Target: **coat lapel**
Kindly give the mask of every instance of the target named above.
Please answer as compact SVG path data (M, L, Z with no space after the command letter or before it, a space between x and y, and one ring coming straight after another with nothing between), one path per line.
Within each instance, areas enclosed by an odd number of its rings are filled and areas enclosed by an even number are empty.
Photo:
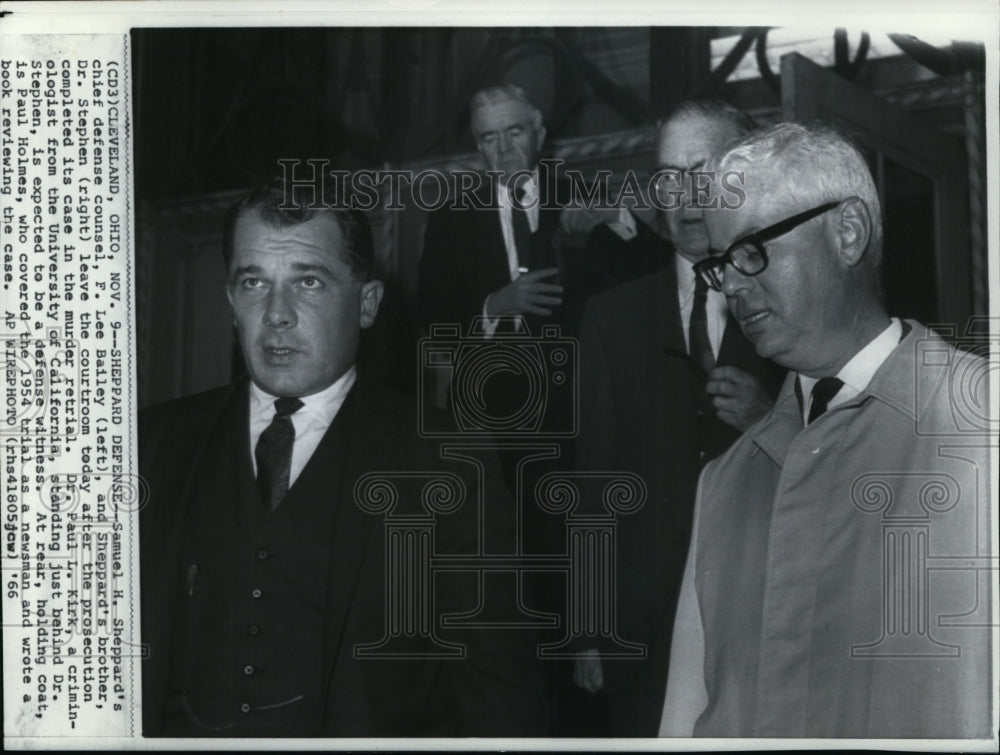
M382 533L381 520L363 511L354 500L354 486L360 477L376 468L393 469L395 438L389 430L397 427L390 419L381 417L379 408L359 378L343 407L349 413L345 436L347 440L347 451L340 483L331 550L326 617L326 639L323 655L324 678L329 683L335 670L335 663L345 639L346 622L358 583L366 553L373 540Z
M218 424L232 408L233 402L239 402L243 409L238 413L247 423L248 401L248 382L244 380L230 385L219 401L213 404L211 414L193 423L189 431L174 433L171 437L190 438L190 443L183 448L151 449L153 453L175 454L179 452L183 454L183 461L171 464L169 468L184 470L182 479L177 483L176 493L170 491L157 505L168 517L166 522L160 521L157 526L164 526L167 534L166 538L159 536L146 538L146 542L158 542L165 546L164 554L171 560L176 559L187 511L192 497L192 489L199 473L200 461L204 456L208 443ZM177 505L167 506L165 502L177 502ZM171 575L171 571L164 569L165 574ZM169 480L157 481L168 484Z
M664 308L657 320L662 326L660 333L660 339L663 347L674 351L687 352L680 312L680 301L677 280L677 274L674 256L677 252L671 252L669 261L663 267L662 275L657 276L658 288L656 300L664 302Z

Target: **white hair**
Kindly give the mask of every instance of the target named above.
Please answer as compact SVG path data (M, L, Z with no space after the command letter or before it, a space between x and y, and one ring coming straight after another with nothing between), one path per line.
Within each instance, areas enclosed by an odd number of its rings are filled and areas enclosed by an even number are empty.
M859 148L846 136L827 126L784 122L756 131L729 144L712 161L714 168L719 172L759 163L787 178L789 189L799 196L807 196L817 204L827 201L839 201L851 196L859 197L869 210L872 224L872 246L877 258L880 254L883 236L881 208L876 186L866 161Z
M504 84L487 87L476 92L470 100L469 106L470 116L482 107L507 101L513 101L525 104L532 112L532 125L536 131L543 127L543 117L541 112L528 98L526 93L522 88L512 84Z

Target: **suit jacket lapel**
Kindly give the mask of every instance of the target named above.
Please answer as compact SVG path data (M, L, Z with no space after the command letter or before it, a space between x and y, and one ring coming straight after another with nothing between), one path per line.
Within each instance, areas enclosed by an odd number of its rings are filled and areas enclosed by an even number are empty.
M156 471L149 482L152 488L152 503L141 513L142 566L140 581L142 589L143 638L152 650L145 662L143 673L144 694L149 697L143 716L144 726L155 732L162 726L161 713L169 675L170 639L177 596L176 588L182 550L183 528L199 469L199 463L218 424L233 407L233 402L242 402L243 411L238 413L246 423L246 381L231 384L211 406L210 413L180 424L164 438L141 450L152 470L171 470L163 473ZM179 472L181 479L174 480L175 471ZM175 442L183 437L184 443Z
M482 228L482 236L472 242L484 244L481 272L493 284L494 279L499 282L510 278L506 247L504 241L497 196L498 187L495 181L491 189L488 185L478 191L477 197L482 209L468 210L475 213ZM457 240L465 244L471 240ZM484 180L492 180L490 176L486 176Z
M691 367L687 364L685 343L680 321L680 308L674 260L672 251L670 259L660 272L648 278L655 289L646 300L658 303L656 311L650 313L649 321L643 325L649 329L651 350L649 358L650 376L646 384L653 388L651 414L667 428L674 419L673 411L668 409L668 398L676 394L678 380L690 374ZM667 459L669 455L668 446L668 432L652 433L656 447L656 458Z
M668 262L663 267L662 274L656 277L658 288L655 300L663 302L663 309L657 319L658 326L658 345L661 351L665 348L673 352L680 352L687 353L687 349L681 320L679 295L676 266L673 251Z
M167 538L156 541L164 543L173 559L177 557L180 542L187 511L192 497L192 489L196 481L200 465L200 461L204 456L208 442L212 436L217 425L232 408L232 402L238 402L242 408L238 413L244 423L247 423L248 401L248 380L243 380L231 384L230 389L214 407L212 414L192 426L190 433L183 434L192 440L184 449L185 458L183 463L174 465L173 468L184 470L176 495L171 494L167 500L176 501L179 505L170 507L170 517L167 523ZM176 453L179 449L162 449L166 453Z
M327 587L326 634L323 656L324 679L329 683L345 636L345 624L357 585L364 558L373 538L382 533L381 520L363 511L354 501L354 487L358 479L377 464L390 471L394 464L392 452L395 438L386 436L386 429L395 426L389 421L380 421L379 410L359 379L341 409L348 412L346 429L347 451L338 493Z

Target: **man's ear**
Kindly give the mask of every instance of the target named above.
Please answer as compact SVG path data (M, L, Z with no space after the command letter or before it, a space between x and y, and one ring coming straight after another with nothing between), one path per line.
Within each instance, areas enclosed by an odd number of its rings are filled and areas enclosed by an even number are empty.
M536 149L541 150L545 142L547 131L544 125L541 125L536 131L536 142L537 140Z
M872 236L872 219L868 208L860 197L851 197L843 201L839 211L835 232L838 243L838 249L840 257L847 266L853 267L863 260Z
M377 315L384 291L384 284L379 280L372 280L362 285L360 292L360 327L363 329L370 327L374 322Z

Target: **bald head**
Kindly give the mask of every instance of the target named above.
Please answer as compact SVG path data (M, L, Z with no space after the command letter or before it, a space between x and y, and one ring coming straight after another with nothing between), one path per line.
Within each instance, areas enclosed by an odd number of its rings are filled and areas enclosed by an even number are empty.
M702 259L708 252L708 239L703 210L695 205L692 179L688 172L703 170L710 157L729 143L747 133L754 124L746 114L719 100L687 100L673 110L660 126L657 142L657 167L674 171L676 185L665 187L665 191L674 192L679 201L671 203L672 209L666 210L663 215L668 235L679 253L693 262Z

